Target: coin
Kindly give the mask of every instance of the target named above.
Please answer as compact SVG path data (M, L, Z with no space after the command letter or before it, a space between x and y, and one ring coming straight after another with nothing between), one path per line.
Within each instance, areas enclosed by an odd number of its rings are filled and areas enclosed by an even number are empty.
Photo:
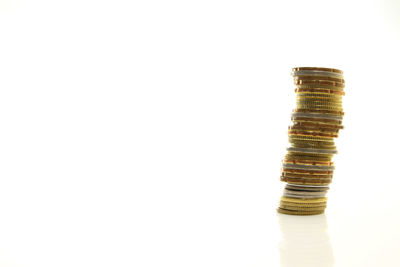
M298 108L313 110L317 111L321 110L336 111L343 111L343 108L342 103L325 102L319 101L315 101L311 100L313 101L297 101L296 104Z
M334 100L318 98L302 98L298 97L297 99L296 97L296 103L299 108L299 105L304 106L308 106L312 107L319 106L325 106L335 108L342 108L342 100Z
M309 203L289 202L280 200L280 207L288 209L306 210L315 209L320 209L325 208L327 203L326 202L316 203ZM298 200L310 201L315 200L319 198L305 198L307 199L299 198L291 198L289 199ZM282 197L289 198L285 196L284 196Z
M334 166L326 165L318 166L320 165L309 165L301 164L285 163L285 162L281 165L286 169L294 169L309 170L316 171L320 170L327 171L332 171L336 168Z
M295 92L301 90L322 90L326 92L338 93L339 94L344 94L344 88L330 85L311 84L295 84Z
M289 210L281 208L278 208L277 210L279 213L291 215L316 215L324 213L324 210L310 211L303 211Z
M321 142L304 140L290 139L289 141L292 146L295 147L313 148L326 149L336 149L336 147L334 143L332 144L324 142Z
M293 152L309 153L312 154L336 154L337 152L337 150L332 149L321 149L307 148L289 147L288 146L287 150Z
M281 178L280 180L294 184L307 185L327 185L331 183L332 179L326 178L311 178L313 179L308 178L296 177L298 178L293 177L289 177L281 176Z
M299 153L290 152L286 154L284 158L284 161L307 161L315 163L322 162L331 162L333 155L328 154L320 155L305 154Z
M344 96L345 94L346 93L342 90L337 89L321 88L319 85L318 87L302 85L298 85L295 89L295 93L303 92L318 93L323 93L337 95Z
M306 192L326 192L329 190L329 186L307 186L295 184L291 184L287 183L285 187L285 190L295 191Z
M323 87L328 86L331 88L338 90L343 89L345 86L345 84L337 81L325 80L316 80L318 79L313 80L309 80L295 79L294 84L297 85L317 85Z
M326 114L307 112L296 112L292 113L292 118L296 118L298 117L305 118L322 119L338 121L342 121L343 120L343 116L331 114Z
M328 85L333 86L337 88L344 88L345 85L344 80L340 79L327 77L317 76L295 76L294 79L294 85L311 84L324 85Z
M308 201L310 200L299 200L283 197L281 197L281 201L284 201L298 203L322 203L327 201L327 198L326 197L312 200Z
M329 180L333 179L333 173L327 174L316 174L302 173L296 172L298 173L292 172L294 173L285 171L283 173L282 171L281 177L286 178L284 179L300 180L311 180L309 181L315 180L313 181L320 180Z
M318 111L307 109L301 109L297 107L293 110L293 112L310 113L328 114L334 115L338 115L343 116L344 114L344 112L342 111L326 110Z
M294 130L289 129L288 133L289 135L304 136L321 137L332 137L330 138L338 137L338 134L336 133L324 133L311 131L299 130L294 129Z
M340 125L329 123L321 122L317 121L301 120L294 120L293 123L293 125L289 128L294 129L300 127L315 129L320 129L323 131L333 131L337 132L339 130L345 128L341 125Z
M291 192L327 192L329 188L328 186L305 186L293 184L286 184L284 190L287 190Z
M292 190L285 189L284 191L284 195L285 197L298 198L304 197L305 198L316 198L325 197L325 196L327 192L326 191L318 192L320 191L312 192L308 191Z
M304 118L296 117L298 118L292 118L293 125L302 125L311 127L326 128L330 129L339 130L344 128L341 121L328 120L324 119Z
M288 138L290 139L303 140L307 140L319 142L334 142L334 139L329 137L311 136L293 135L289 135Z
M283 163L287 163L300 164L312 166L334 166L333 161L328 160L324 161L322 159L318 158L303 159L289 158L285 156L283 160L282 161Z
M343 77L343 71L339 70L340 69L321 67L295 67L293 68L292 69L292 75L295 75L300 72L300 73L306 71L314 73L317 73L322 72L327 73L331 75L336 75L340 77Z
M324 210L326 207L326 205L312 206L302 206L288 205L284 203L280 203L279 206L281 208L289 210L306 211L311 211ZM298 199L297 197L296 199Z

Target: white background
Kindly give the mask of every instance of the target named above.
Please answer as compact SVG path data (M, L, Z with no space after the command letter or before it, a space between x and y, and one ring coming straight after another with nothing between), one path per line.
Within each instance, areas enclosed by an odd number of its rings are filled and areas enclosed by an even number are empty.
M398 155L400 150L398 127L399 116L400 6L398 1L196 1L98 1L82 0L54 1L2 0L0 7L0 266L69 266L334 266L399 266L400 216ZM296 66L318 66L339 68L345 71L346 86L344 130L337 141L339 155L335 158L336 168L325 215L308 217L284 216L275 213L284 184L279 182L280 166L287 143L287 129L294 104L294 90L290 69Z

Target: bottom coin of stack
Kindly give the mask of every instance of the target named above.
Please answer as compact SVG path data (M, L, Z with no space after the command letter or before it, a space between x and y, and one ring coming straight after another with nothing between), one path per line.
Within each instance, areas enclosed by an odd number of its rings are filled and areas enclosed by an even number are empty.
M337 69L305 67L293 69L296 97L296 106L291 116L293 124L289 127L288 134L290 146L288 148L282 164L282 170L281 181L287 182L277 212L295 215L314 215L323 213L327 205L327 199L326 195L333 177L333 173L335 168L332 159L337 152L334 140L338 136L339 130L343 129L342 121L344 113L342 107L342 97L344 93L344 84L343 73Z

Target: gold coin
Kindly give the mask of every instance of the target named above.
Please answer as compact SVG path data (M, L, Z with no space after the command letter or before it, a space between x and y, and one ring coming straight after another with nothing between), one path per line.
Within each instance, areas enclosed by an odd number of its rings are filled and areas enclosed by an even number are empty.
M314 111L339 111L337 112L343 111L343 108L338 106L337 107L324 105L307 105L297 104L298 108L306 109Z
M319 199L321 198L295 198L283 196L282 195L280 203L284 205L298 207L321 207L326 205L327 201L328 200L320 202L309 203L309 201ZM290 201L282 200L282 198L285 198L293 200L294 201ZM327 197L322 197L325 198ZM301 201L303 202L298 202Z
M338 136L339 129L328 129L324 127L309 127L311 126L304 127L306 126L292 125L294 126L290 126L288 130L290 135L290 133L302 133L307 134L307 133L314 136Z
M313 206L308 207L304 206L294 206L286 205L281 203L279 206L280 208L289 210L306 211L311 211L324 210L327 206L328 205L321 206L317 206L313 207Z
M340 127L341 130L342 128L343 130L344 126L342 126L342 121L333 120L329 120L317 118L307 118L299 117L293 118L292 116L292 121L293 123L314 125L330 127Z
M297 108L292 111L295 113L311 113L324 114L333 115L344 116L344 112L342 111L333 111L329 110L325 111L324 110L320 111L316 112L318 111L307 109L303 109Z
M310 186L327 186L332 182L324 183L319 183L311 182L307 182L301 181L303 182L289 181L284 181L286 182L299 185Z
M315 174L296 172L291 172L283 171L282 174L285 178L290 178L313 179L332 179L333 177L333 172L326 174Z
M321 96L323 95L317 96L307 96L299 95L299 93L297 93L295 99L306 99L319 100L334 101L338 101L343 102L343 100L342 96L336 95L334 96L336 97ZM332 93L331 95L333 95Z
M279 180L286 182L294 184L303 185L329 185L332 181L332 179L313 179L295 178L286 178L281 176L281 179Z
M343 109L342 103L322 102L316 101L310 102L298 101L297 100L296 105L298 108L314 110L327 110L342 111Z
M343 87L338 87L330 85L322 85L324 86L317 84L296 84L295 87L295 93L297 89L298 90L307 90L305 91L312 90L322 90L326 92L341 94L345 94L344 89Z
M300 164L314 166L334 166L334 162L330 161L322 161L316 162L318 161L313 161L303 160L305 161L297 160L288 160L284 159L283 162L288 163L296 164Z
M294 169L282 168L285 175L288 174L308 175L311 176L311 175L316 176L318 176L314 178L321 178L321 176L328 175L333 175L333 171L321 170L312 170L298 169ZM311 178L313 177L309 177L307 178Z
M328 105L337 106L342 106L343 104L342 99L332 99L320 97L296 97L296 105L301 104L305 105L310 104Z
M332 87L339 89L344 89L345 85L344 83L336 81L326 80L316 80L318 79L313 80L309 79L310 80L300 79L296 79L295 78L294 83L296 86L301 85L317 85L323 87L327 86Z
M296 102L296 106L299 108L318 109L325 109L342 110L343 106L341 102L323 101L315 101L301 100L297 100Z
M342 103L325 102L321 101L297 101L296 104L297 107L303 109L321 109L336 110L341 111L342 109Z
M337 99L322 97L302 97L298 96L300 97L296 97L296 104L300 104L298 103L305 104L315 104L332 105L336 106L337 105L342 105L342 99L337 98Z
M332 158L334 154L332 153L315 153L317 152L310 153L298 151L293 151L293 148L286 153L289 157L293 157L300 158L302 157L309 158L321 159L326 158Z
M299 126L310 127L323 128L335 130L339 130L344 128L344 126L336 124L322 122L316 121L297 120L296 120L293 121L293 126Z
M333 130L331 131L337 132L337 130L339 130L343 128L343 126L341 125L335 125L323 123L312 121L293 121L292 125L287 128L290 129L294 129L298 128L302 129L302 127L307 128L314 129L312 128L320 129Z
M325 209L327 205L327 203L326 202L322 204L317 205L315 204L301 204L297 203L283 202L281 201L279 205L279 207L292 210L312 210ZM306 200L311 200L316 198L309 198ZM292 198L295 199L302 199L300 198Z
M341 94L333 94L326 91L316 92L304 91L298 90L296 93L296 97L320 97L332 99L343 99L343 95Z
M319 146L335 146L335 142L333 140L331 141L319 141L303 139L299 139L291 137L289 137L289 141L293 143L302 144L302 143L313 144Z
M346 93L342 90L338 90L326 88L311 87L307 87L301 86L301 89L298 84L298 86L294 89L295 93L307 92L310 93L319 93L330 94L340 96L344 96L345 94Z
M309 136L293 135L289 135L288 137L289 139L304 140L316 141L327 142L334 142L334 138L328 137L323 137Z
M286 182L299 185L310 186L326 186L330 184L332 182L321 182L317 183L315 182L299 181L301 182L297 181L293 181L289 180L287 181L283 181Z
M326 207L315 209L316 208L306 209L300 208L300 209L289 207L284 206L280 206L278 207L284 210L287 210L301 212L325 212L323 211L327 208Z
M308 182L319 183L323 182L324 183L328 183L332 181L333 177L328 177L316 176L312 177L298 176L286 175L288 174L281 176L281 180L288 180L298 182Z
M291 183L300 184L308 184L306 183L315 184L328 184L332 182L332 178L316 177L311 177L313 178L307 177L293 177L285 175L282 175L280 180L283 181Z
M303 209L310 208L321 208L326 207L327 203L328 202L316 203L302 203L294 202L280 201L280 205L283 206L295 208L305 208ZM292 198L290 199L303 200L307 200L307 201L316 199L318 198ZM284 197L286 197L285 195Z
M323 160L319 158L303 159L298 159L295 157L287 157L285 156L283 160L283 162L294 163L306 164L307 163L311 165L321 166L334 166L333 162L330 160Z
M304 211L288 210L280 208L279 208L276 210L280 213L290 215L316 215L324 213L324 210L310 211Z
M290 139L289 142L295 147L301 147L318 148L335 149L335 145L333 142L331 143L314 141L304 140Z
M295 76L294 79L295 82L300 81L314 81L323 82L327 81L328 82L332 82L345 85L345 80L340 78L331 77L325 76L319 76L315 75L311 76L305 76L301 75L303 76Z
M306 173L294 172L290 172L284 171L282 174L283 177L291 179L307 179L311 180L326 179L332 179L333 177L333 172L328 174L314 174Z
M288 133L289 135L302 136L323 137L327 137L334 138L338 137L338 133L328 133L316 132L312 132L300 130L291 130L289 129Z
M333 105L335 106L340 105L341 107L342 103L342 99L331 99L320 97L296 97L296 104L312 104L329 105Z
M328 162L332 161L333 155L326 154L324 155L309 155L311 154L306 155L298 153L294 153L290 152L285 155L284 160L289 161L302 161L321 162Z
M291 120L295 122L297 121L314 122L324 124L340 125L342 124L342 120L340 119L335 119L321 118L317 118L309 117L301 115L296 115L298 116L291 116Z
M343 97L338 95L330 94L312 93L306 92L308 93L302 92L300 93L296 93L296 99L305 100L317 100L334 101L341 102L343 99Z

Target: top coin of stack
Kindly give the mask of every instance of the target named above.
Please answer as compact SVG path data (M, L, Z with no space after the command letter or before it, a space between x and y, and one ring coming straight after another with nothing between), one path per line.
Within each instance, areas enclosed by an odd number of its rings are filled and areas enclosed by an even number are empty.
M326 194L333 177L334 165L332 161L333 155L337 153L333 138L338 137L339 130L343 129L342 120L344 113L342 107L342 98L345 84L342 71L330 68L308 67L292 68L292 73L296 87L296 108L292 114L292 124L288 130L290 146L283 161L281 181L289 183L285 189L278 211L282 213L303 215L323 213L326 206Z

